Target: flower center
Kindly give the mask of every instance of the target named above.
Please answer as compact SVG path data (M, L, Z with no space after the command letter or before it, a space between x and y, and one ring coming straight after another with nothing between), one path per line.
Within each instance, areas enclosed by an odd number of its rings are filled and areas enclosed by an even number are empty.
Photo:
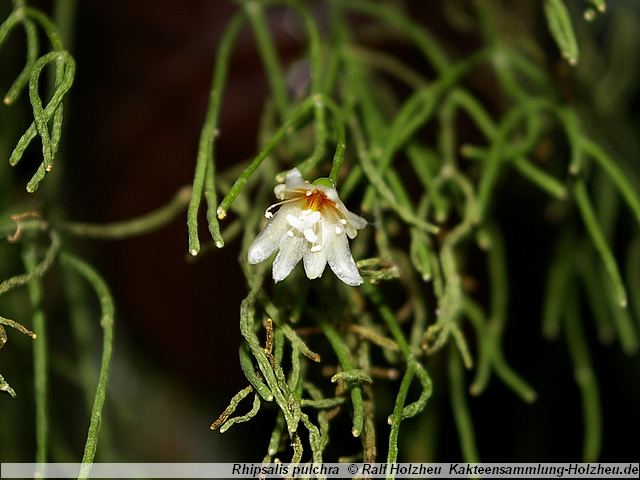
M305 210L319 211L326 206L334 206L334 203L330 200L327 197L324 193L316 189L312 190L308 190L305 194L307 198L305 206Z

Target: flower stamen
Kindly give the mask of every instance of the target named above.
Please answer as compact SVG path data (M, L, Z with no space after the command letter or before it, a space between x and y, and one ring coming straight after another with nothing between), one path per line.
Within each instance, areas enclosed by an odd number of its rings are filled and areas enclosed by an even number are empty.
M268 207L265 212L265 218L269 219L273 217L274 215L275 214L271 211L274 209L281 207L281 206L292 202L299 201L301 197L295 197L287 199L286 199L279 202L273 204Z

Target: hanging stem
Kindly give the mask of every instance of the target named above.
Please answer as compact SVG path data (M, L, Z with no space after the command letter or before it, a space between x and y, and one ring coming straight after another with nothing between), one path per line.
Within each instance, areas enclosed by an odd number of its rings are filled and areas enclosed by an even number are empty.
M101 312L100 324L103 331L103 349L95 396L91 412L91 417L82 460L82 465L79 478L88 478L95 457L102 418L102 412L106 396L106 391L113 350L113 329L115 308L113 299L108 286L100 274L91 265L68 253L64 252L59 256L62 263L73 269L85 279L94 290L99 300Z

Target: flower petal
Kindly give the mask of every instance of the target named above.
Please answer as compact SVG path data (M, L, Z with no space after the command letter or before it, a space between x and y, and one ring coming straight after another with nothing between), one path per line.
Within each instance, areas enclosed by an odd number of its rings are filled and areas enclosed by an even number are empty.
M247 257L249 264L256 264L265 260L278 250L281 239L285 236L290 227L286 219L287 216L292 210L299 210L299 207L296 209L295 205L283 205L271 219L259 235L255 239L249 248Z
M325 269L327 262L327 258L326 251L324 248L316 252L311 252L310 250L306 250L303 255L303 263L306 275L309 279L313 279L321 277Z
M293 233L293 236L285 235L280 238L279 248L280 250L273 263L272 272L273 279L276 283L285 279L291 272L296 265L301 260L306 245L306 241L302 235Z
M330 244L325 243L324 249L326 249L327 259L330 267L336 276L347 285L354 286L361 285L364 281L358 270L350 251L349 244L346 234L343 233L338 235L334 233L331 237Z
M368 221L364 218L352 212L348 211L347 212L347 219L348 223L352 225L355 229L359 230L364 228L368 225Z
M325 269L327 262L327 250L324 246L325 242L324 238L329 232L330 227L323 222L318 223L318 238L322 238L322 246L319 250L315 251L307 245L303 253L303 263L306 275L309 279L313 279L321 277Z
M292 189L305 188L307 189L310 188L310 185L304 181L301 173L298 168L294 168L288 172L285 178L285 184L287 189L292 190Z

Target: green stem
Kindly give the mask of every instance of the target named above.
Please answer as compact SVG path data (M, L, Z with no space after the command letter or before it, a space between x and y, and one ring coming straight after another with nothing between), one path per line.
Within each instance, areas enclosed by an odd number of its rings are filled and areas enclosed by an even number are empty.
M59 237L54 231L50 231L51 244L48 249L42 261L36 265L31 270L24 274L15 276L0 283L0 295L13 288L28 283L31 279L39 277L43 275L48 270L55 259L59 249L60 243ZM37 222L38 226L42 226L43 222Z
M572 66L577 64L579 52L578 45L572 26L569 11L562 0L544 0L544 10L548 26L562 54Z
M416 374L417 362L412 362L407 365L407 369L404 376L395 401L394 409L389 421L391 427L389 437L389 447L387 459L387 463L396 463L398 455L398 441L400 424L403 417L404 406L413 377ZM389 473L386 478L390 479L396 478L394 474Z
M336 104L327 97L323 97L323 102L332 112L334 119L336 131L336 151L332 163L332 167L328 178L332 181L333 185L337 185L340 171L343 162L346 146L346 138L344 120L342 116L342 113Z
M8 393L12 398L16 398L18 396L17 395L15 391L6 381L2 375L0 375L0 392L4 391Z
M96 347L97 343L94 307L90 293L90 287L85 283L83 278L70 268L62 268L62 275L63 286L68 307L68 313L70 325L76 347L76 365L69 372L73 381L82 391L86 411L91 412L94 404L96 393L96 360L97 356ZM101 458L107 460L113 457L113 448L114 444L112 424L106 423L101 426L100 432L101 450Z
M266 144L263 149L245 169L233 185L218 207L217 214L219 219L224 219L231 204L245 186L248 180L274 148L285 135L294 131L297 124L307 115L318 99L315 97L309 97L296 108L289 119L278 129Z
M593 243L601 258L607 272L618 303L619 307L625 308L627 304L627 296L624 284L613 253L607 244L605 237L598 223L595 212L589 198L583 179L577 178L574 185L574 196L579 210L586 228Z
M547 274L545 294L544 293L542 308L542 335L549 340L556 339L559 335L562 316L569 286L573 277L572 260L572 255L576 247L576 243L571 232L564 231L561 235L556 245L553 258Z
M316 314L315 318L335 353L344 372L349 372L354 370L353 364L351 360L348 348L338 333L321 314ZM353 382L349 384L350 388L353 407L353 422L352 433L354 437L359 437L362 432L364 423L364 413L362 391L362 387L357 383Z
M357 11L376 18L381 22L394 26L400 32L410 37L417 47L422 51L425 56L440 74L450 68L450 62L444 51L427 30L404 15L401 10L392 5L368 0L351 0L345 4L346 8Z
M101 312L100 324L103 331L103 346L101 362L87 436L82 461L82 466L79 478L88 478L95 457L102 418L102 412L106 396L107 385L113 350L113 329L115 308L113 298L108 286L102 277L93 267L82 260L64 251L60 256L61 262L74 270L88 282L94 290L99 300Z
M191 186L185 186L178 190L171 201L167 204L151 212L139 217L133 219L120 222L115 222L103 224L94 224L71 222L67 222L60 225L61 229L78 236L108 240L113 240L136 236L152 232L159 229L168 224L183 210L189 201L192 191Z
M218 131L217 127L222 99L226 82L232 47L245 18L244 13L238 13L231 20L223 36L216 56L210 100L200 138L190 202L187 210L188 247L191 255L197 255L200 250L200 242L198 236L198 214L203 188L207 197L208 209L215 211L216 196L215 189L215 173L214 146ZM215 215L208 215L209 228L217 247L222 247L224 242L219 233L219 228Z
M318 26L306 5L296 0L290 0L286 2L302 16L308 36L309 44L310 74L310 88L311 96L323 94L322 58L321 39ZM305 163L309 168L321 160L325 153L327 132L325 114L325 106L322 102L317 102L314 107L315 123L315 147L310 157ZM337 175L333 176L329 175L336 185ZM334 116L338 124L337 114L334 111ZM342 142L338 139L338 145L344 142L344 134Z
M464 374L463 367L458 354L452 346L450 345L448 359L449 385L452 409L462 451L464 461L468 463L480 463L480 458L476 443L474 427L473 422L466 399L466 394L464 382Z
M256 0L244 0L244 10L251 24L256 40L257 45L265 67L271 91L281 119L287 118L290 108L287 96L287 86L284 74L278 58L276 48L269 30L261 2Z
M618 166L606 153L599 145L587 138L583 137L581 143L583 152L593 158L605 171L618 190L620 194L624 199L635 217L640 226L640 198L632 185L629 181L629 175L621 170Z
M270 390L262 381L256 373L249 351L247 343L246 342L241 345L240 352L240 365L243 372L255 390L263 397L265 401L269 402L273 401L273 395Z
M371 184L376 189L380 196L386 200L394 211L406 222L426 233L436 233L440 230L438 227L417 217L412 209L398 201L394 193L384 179L371 159L362 133L356 118L352 115L350 121L350 125L354 134L361 167Z
M409 418L415 416L424 409L433 389L432 381L427 371L415 357L403 332L392 311L384 302L382 296L376 287L369 283L364 283L362 287L367 295L377 307L380 315L385 322L405 359L408 366L414 365L416 374L422 386L422 391L418 400L404 408L402 412L402 418Z
M61 51L65 50L63 42L56 25L54 23L48 16L39 10L31 7L24 7L24 16L32 19L39 23L45 32L51 44L53 50Z
M58 33L68 52L73 50L75 31L75 21L76 17L78 0L57 0L54 5L54 9L53 13L54 23L57 28Z
M504 163L508 142L509 135L524 117L530 124L528 137L511 150L510 154L514 156L522 155L533 145L538 129L535 125L539 122L539 110L543 108L549 108L549 101L545 98L534 97L516 105L504 116L491 139L491 146L487 156L484 170L477 189L477 199L474 218L475 223L481 224L490 203L490 198L493 193L501 168Z
M36 334L25 327L21 324L13 320L0 316L0 326L3 325L9 326L19 331L19 332L29 336L33 339L37 338ZM6 343L7 339L5 330L2 328L0 331L0 349Z
M578 296L574 294L569 299L564 320L566 339L574 370L574 379L579 388L582 401L584 431L583 462L596 462L600 454L602 442L602 415L600 397L596 374L591 363L591 356L583 329L579 311Z
M35 24L31 19L23 18L22 23L25 31L27 47L26 62L24 68L16 78L11 86L5 95L4 100L5 105L10 105L16 100L24 87L27 83L32 69L38 56L39 47L38 38L38 32ZM3 42L4 34L9 31L6 27L10 27L15 17L19 17L14 11L0 28L0 46Z
M245 339L255 359L267 385L280 409L284 415L290 437L293 439L296 435L301 413L299 403L296 403L292 393L287 384L280 365L272 366L254 331L255 315L255 297L259 289L259 284L256 282L248 296L241 302L240 323L241 333ZM297 443L294 449L302 448ZM300 455L302 451L296 450Z
M33 328L39 334L34 346L33 356L34 360L34 393L36 408L36 463L46 463L48 456L48 432L49 428L48 405L48 341L46 317L42 308L42 286L38 275L33 275L27 285L30 300L33 310ZM28 273L34 274L38 266L36 246L31 241L26 247L23 256L23 261Z

